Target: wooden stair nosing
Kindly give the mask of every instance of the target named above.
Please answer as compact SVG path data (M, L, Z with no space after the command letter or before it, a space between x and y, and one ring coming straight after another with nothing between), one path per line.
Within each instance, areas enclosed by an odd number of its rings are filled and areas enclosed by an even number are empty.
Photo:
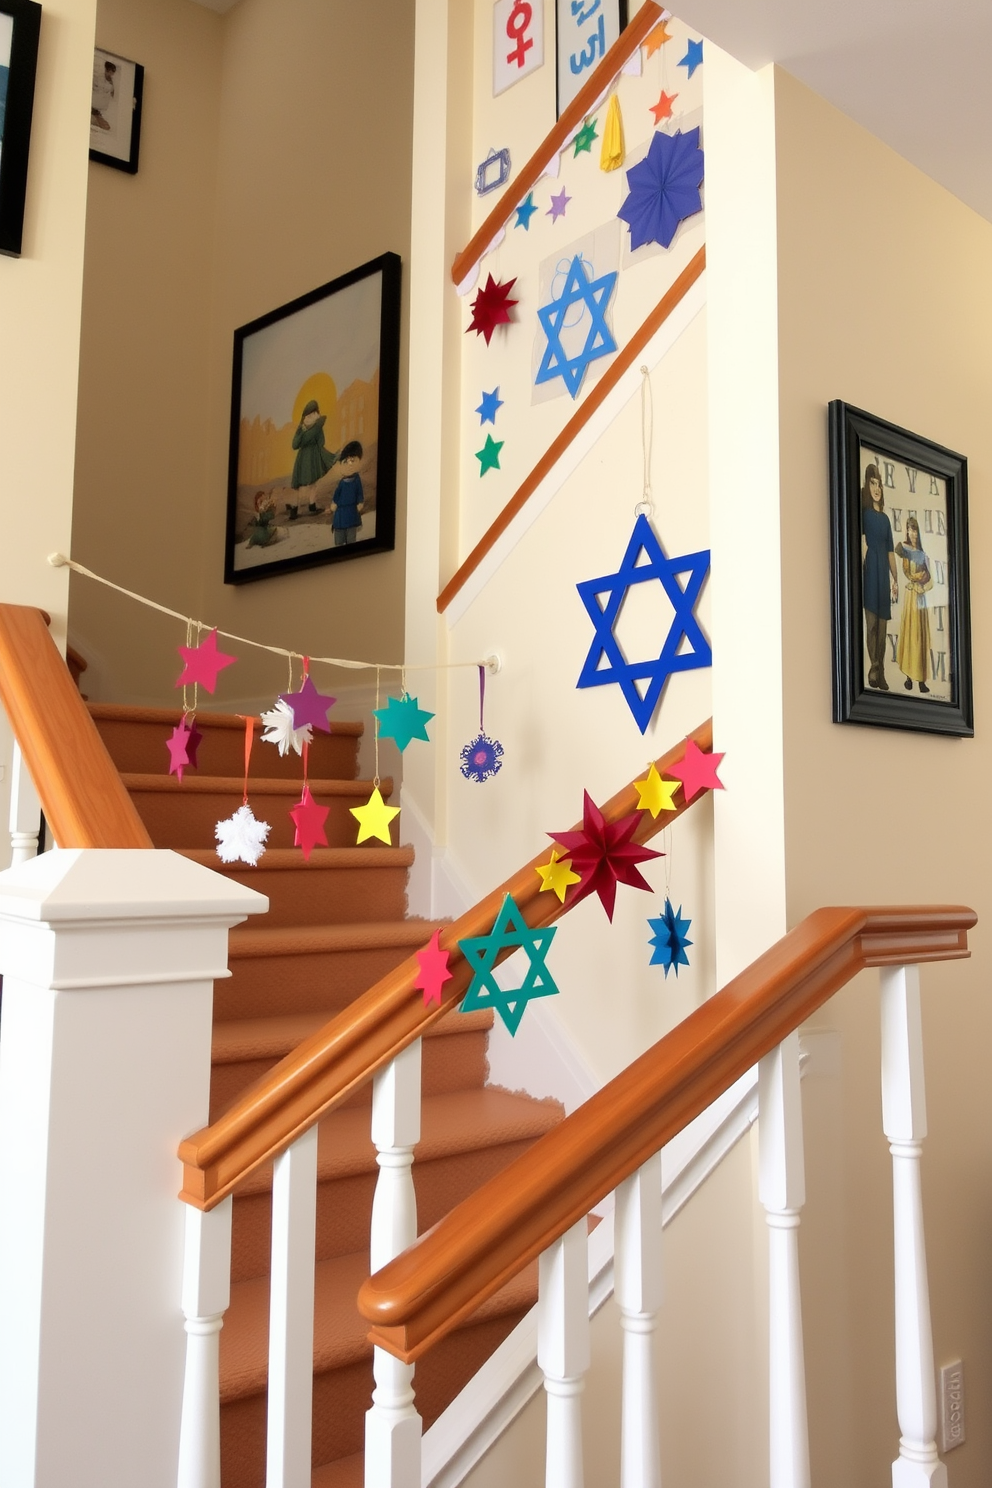
M226 1020L213 1024L211 1065L223 1065L265 1058L280 1058L326 1023L331 1015L320 1013L306 1013L240 1020ZM424 1036L432 1039L456 1036L478 1031L487 1031L493 1026L494 1014L488 1008L466 1013L454 1012L428 1027Z
M104 721L142 724L175 725L183 715L183 709L179 704L174 708L161 708L89 702L87 706L94 721ZM196 709L196 727L231 729L245 733L245 715L233 714ZM360 738L364 732L364 725L361 721L343 720L332 720L329 733Z
M242 795L245 786L242 778L230 776L205 776L187 773L181 783L175 775L146 772L119 772L129 794L153 793ZM367 799L375 785L372 779L345 779L338 777L311 778L307 780L312 796L353 796ZM248 776L248 791L250 796L278 795L299 796L302 790L302 779L256 776ZM391 776L380 778L379 788L384 800L393 795L394 782Z
M411 846L362 845L350 848L314 848L307 863L298 848L273 848L266 851L257 866L261 871L297 871L379 867L398 868L412 866L415 852ZM183 856L221 872L235 873L244 871L248 865L242 863L224 864L220 862L215 848L184 848L175 850Z
M368 950L418 948L424 947L434 932L449 922L408 918L397 921L376 921L291 927L236 927L229 932L229 959L261 958Z

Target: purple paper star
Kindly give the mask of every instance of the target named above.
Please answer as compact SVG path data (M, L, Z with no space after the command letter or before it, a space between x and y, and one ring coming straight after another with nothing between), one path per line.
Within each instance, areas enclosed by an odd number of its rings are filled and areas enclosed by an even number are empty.
M553 222L560 217L565 215L567 205L572 198L567 195L564 186L558 195L552 194L550 198L551 206L545 215L549 215Z
M307 675L299 692L294 693L280 694L281 699L293 710L293 728L298 729L308 725L325 732L331 732L327 715L330 708L336 701L334 697L319 694L311 678Z

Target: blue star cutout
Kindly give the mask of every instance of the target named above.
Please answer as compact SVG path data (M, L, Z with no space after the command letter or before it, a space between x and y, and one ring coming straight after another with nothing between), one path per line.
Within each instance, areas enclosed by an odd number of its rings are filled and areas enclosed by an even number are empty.
M494 424L498 409L503 406L504 400L499 399L499 385L491 392L482 392L480 405L474 410L480 415L480 426L488 422Z
M499 1013L511 1035L515 1035L527 1003L530 999L558 994L559 990L545 964L546 955L555 933L555 926L533 930L527 925L512 896L506 894L490 935L469 938L459 941L459 945L474 974L461 1008L464 1013L492 1006ZM503 952L510 952L522 947L530 962L522 985L515 989L504 989L495 981L494 969Z
M516 210L517 219L513 227L517 228L522 226L528 232L531 217L538 209L533 201L533 193L531 192Z
M618 572L577 585L578 592L595 628L595 634L576 686L581 688L617 683L643 735L652 718L670 674L712 665L712 652L693 611L709 569L710 552L706 550L669 560L645 514L639 514ZM629 588L634 584L659 580L676 613L657 658L628 663L613 632ZM677 575L689 575L683 588ZM680 654L679 648L684 639L689 649ZM642 695L636 683L647 683ZM606 604L600 604L600 595L607 595ZM648 561L639 562L642 552Z
M589 363L616 350L617 345L606 323L605 311L618 277L617 272L608 273L593 281L589 277L580 256L576 255L571 262L561 294L547 305L538 309L538 316L547 337L547 344L535 381L538 385L560 375L574 400L578 393ZM591 321L582 349L571 357L567 355L561 340L563 331L574 330L576 323L567 324L570 309L580 304L588 309ZM585 317L580 313L579 325Z
M684 951L694 943L686 937L692 920L682 917L682 905L677 912L673 908L670 899L666 896L662 917L649 919L648 924L655 933L649 943L655 947L651 957L650 965L661 965L664 969L666 980L670 970L674 969L677 978L679 965L689 966L689 960Z
M694 71L703 63L703 40L696 41L688 40L686 55L680 60L677 65L686 67L689 79L693 76Z
M379 738L393 738L402 753L414 738L429 742L426 725L435 714L419 708L419 700L406 693L400 698L389 697L385 708L372 710L378 722Z

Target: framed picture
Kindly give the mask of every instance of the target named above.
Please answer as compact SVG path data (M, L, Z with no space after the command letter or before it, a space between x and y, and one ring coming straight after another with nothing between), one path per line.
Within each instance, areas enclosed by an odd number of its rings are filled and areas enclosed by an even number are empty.
M832 557L833 720L968 737L973 736L969 563L966 459L952 451L837 400L829 408Z
M17 257L21 251L31 125L42 6L30 0L0 0L0 253Z
M557 113L559 117L572 101L607 51L616 41L627 24L627 0L556 0L556 45Z
M238 583L389 550L394 547L399 354L400 258L389 252L235 331L234 341L225 583Z
M132 174L137 173L140 133L144 68L139 64L101 49L96 49L94 55L93 86L91 106L90 159Z

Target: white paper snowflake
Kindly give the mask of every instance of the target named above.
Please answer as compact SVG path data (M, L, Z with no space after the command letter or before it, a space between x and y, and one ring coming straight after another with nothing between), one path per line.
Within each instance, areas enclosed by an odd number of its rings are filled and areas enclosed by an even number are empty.
M312 726L307 724L298 729L293 727L293 709L280 696L271 710L262 713L261 717L265 730L261 737L263 741L277 746L280 756L285 756L291 748L298 754L302 755L303 743L309 744L312 740Z
M265 843L270 831L270 825L266 822L256 820L250 806L244 804L229 818L218 822L215 829L215 835L218 843L217 852L222 862L228 864L241 861L254 867L265 850Z

